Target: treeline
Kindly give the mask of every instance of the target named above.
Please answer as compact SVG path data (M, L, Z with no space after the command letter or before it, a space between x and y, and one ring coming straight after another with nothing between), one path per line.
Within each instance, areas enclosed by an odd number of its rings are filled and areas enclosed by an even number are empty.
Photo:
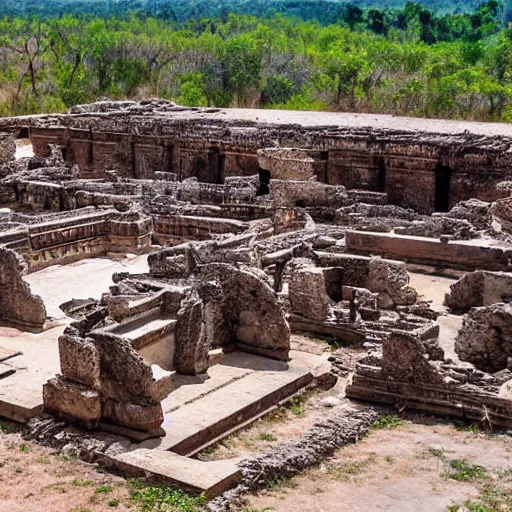
M124 17L135 15L140 17L149 16L180 24L193 20L199 20L203 18L224 18L229 14L244 14L261 17L272 17L277 14L300 17L304 20L315 19L323 24L331 24L340 22L348 12L366 10L379 11L382 17L392 24L394 14L388 15L389 10L402 9L406 4L406 0L358 0L353 4L343 0L174 0L1 0L0 5L0 17L25 17L36 16L40 18L49 18L60 17L70 14L76 16L89 15L99 17ZM482 0L419 0L419 4L439 15L473 12ZM508 8L508 0L503 0L503 8L505 15Z
M192 20L180 27L165 19L144 15L116 16L68 15L52 18L25 17L0 20L0 114L11 115L64 110L71 105L106 98L114 99L159 96L187 105L355 111L463 119L512 120L512 28L502 28L502 11L496 0L489 0L472 13L440 17L418 4L408 3L404 8L389 14L373 9L362 11L354 6L345 6L346 11L339 23L325 26L314 20L305 21L278 15L265 19L244 15L229 14L221 18Z

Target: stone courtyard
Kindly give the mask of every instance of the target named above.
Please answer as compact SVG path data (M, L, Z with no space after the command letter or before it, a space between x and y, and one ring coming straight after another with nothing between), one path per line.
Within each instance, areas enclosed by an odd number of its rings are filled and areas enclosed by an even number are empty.
M267 483L325 467L338 448L356 442L380 422L399 414L410 419L410 432L427 417L498 433L512 429L512 168L509 161L512 133L509 126L417 120L405 124L393 117L354 115L185 108L160 99L141 102L105 102L74 107L67 114L0 118L0 418L23 424L22 435L31 442L79 457L126 476L171 484L193 494L204 494L210 510L230 510ZM306 422L288 415L289 438L264 453L239 447L243 434L310 396L320 409ZM451 504L445 498L422 510L441 510Z

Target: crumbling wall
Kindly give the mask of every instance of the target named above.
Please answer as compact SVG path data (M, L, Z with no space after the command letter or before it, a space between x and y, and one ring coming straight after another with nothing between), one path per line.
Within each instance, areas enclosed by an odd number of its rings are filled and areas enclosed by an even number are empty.
M41 298L31 293L29 285L22 278L23 274L27 271L27 267L21 256L12 250L0 246L0 321L10 323L30 330L33 329L37 330L42 329L47 318L45 306Z
M489 306L474 308L464 317L463 324L457 335L455 342L455 350L461 360L470 362L483 371L496 372L508 368L512 370L512 305L500 303Z
M96 428L101 424L103 428L139 440L162 435L163 412L160 401L169 394L172 388L172 382L169 378L155 379L151 368L136 351L128 340L112 334L93 332L84 337L74 328L70 326L59 339L59 350L62 374L48 381L43 387L44 406L46 410L74 422L78 422L89 428Z
M276 294L264 280L248 268L236 268L231 265L219 263L199 268L198 279L194 292L182 303L175 331L176 348L175 359L175 367L179 373L192 374L203 373L208 367L208 350L216 347L232 345L241 350L280 360L287 360L290 346L290 331L282 310L277 301Z
M512 298L512 274L504 272L476 271L471 273L466 274L455 283L450 286L450 293L446 294L445 299L445 303L451 310L464 312L473 307L489 306L495 303L504 302L509 302Z
M258 160L260 168L270 172L273 179L306 181L317 176L320 181L325 181L327 167L327 159L323 152L296 148L266 148L258 151Z
M14 160L16 151L16 145L14 136L11 134L0 132L0 165L8 163Z
M270 198L276 206L298 206L302 207L311 206L327 206L334 209L348 204L351 202L344 187L327 185L313 180L305 181L277 180L271 179L270 184Z

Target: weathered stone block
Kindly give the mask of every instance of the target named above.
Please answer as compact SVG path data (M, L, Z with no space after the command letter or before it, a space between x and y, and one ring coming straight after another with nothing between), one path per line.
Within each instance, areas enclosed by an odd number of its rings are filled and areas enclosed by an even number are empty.
M43 386L43 398L45 410L52 412L74 421L78 420L89 427L93 427L97 425L101 416L101 400L98 392L89 388L75 383L69 382L59 376L50 380Z
M311 319L323 321L327 319L331 302L326 290L326 282L324 272L322 268L311 267L299 270L293 274L289 282L289 298L291 310L294 313Z
M61 369L62 375L67 379L81 383L93 389L99 389L100 385L100 359L97 347L89 340L74 336L64 334L59 339L59 350Z
M159 430L164 418L161 403L143 405L124 402L120 402L113 400L108 400L103 404L102 413L103 418L117 425L136 430L146 431L150 432Z
M495 372L508 368L509 359L512 355L512 304L495 304L491 306L474 308L464 317L463 325L457 335L455 343L455 350L461 360L470 362L483 371Z

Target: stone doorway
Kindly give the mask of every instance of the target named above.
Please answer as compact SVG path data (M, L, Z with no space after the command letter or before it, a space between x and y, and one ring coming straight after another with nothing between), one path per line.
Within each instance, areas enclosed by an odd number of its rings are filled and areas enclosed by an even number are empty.
M436 212L448 212L450 208L450 195L452 171L450 167L440 164L438 164L435 171L435 195L434 208Z

